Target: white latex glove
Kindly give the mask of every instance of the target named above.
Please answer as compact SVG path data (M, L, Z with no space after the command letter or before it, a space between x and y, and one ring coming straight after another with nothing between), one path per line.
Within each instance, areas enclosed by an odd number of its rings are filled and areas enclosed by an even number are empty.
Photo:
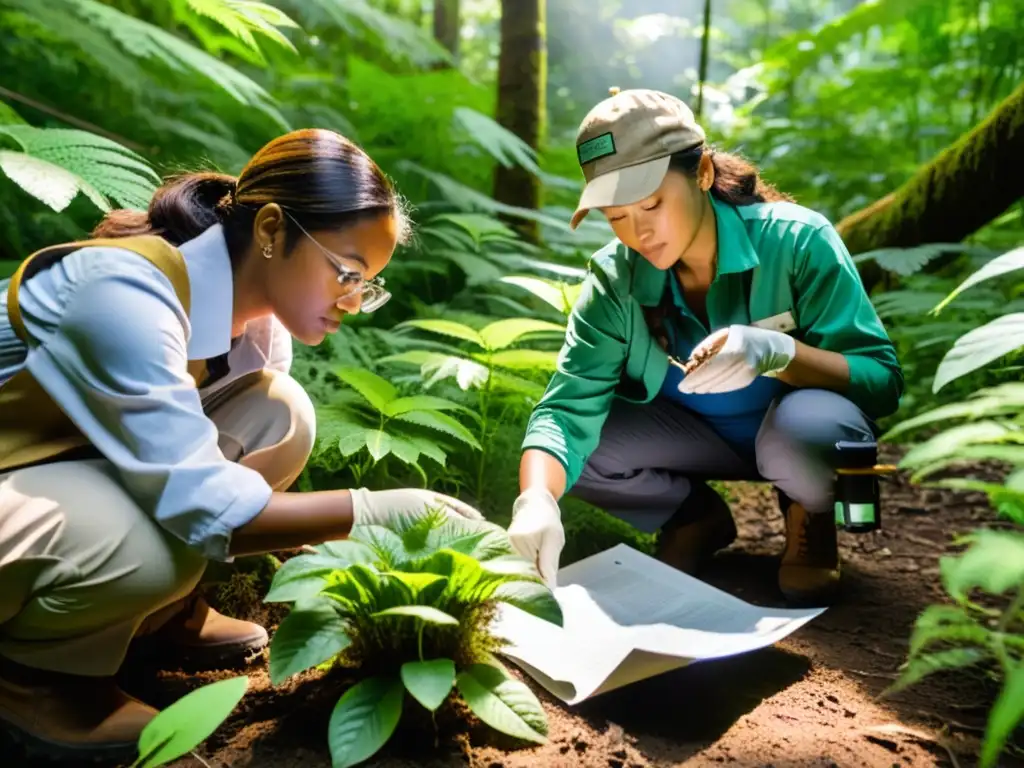
M560 555L565 543L565 536L560 517L560 509L554 497L547 490L527 489L516 499L508 532L513 547L519 555L535 564L541 576L550 588L555 588Z
M753 382L757 376L773 376L785 369L796 355L795 339L785 333L742 325L733 325L710 335L694 349L690 359L695 360L709 350L713 356L709 360L684 377L678 387L680 392L701 394L726 392L744 388ZM717 354L712 350L719 348Z
M429 512L428 508L441 508L448 516L478 520L482 520L483 516L479 511L453 497L421 489L404 488L381 491L371 491L365 488L359 488L350 490L353 504L353 521L355 525L387 525L394 517L409 516L424 516Z

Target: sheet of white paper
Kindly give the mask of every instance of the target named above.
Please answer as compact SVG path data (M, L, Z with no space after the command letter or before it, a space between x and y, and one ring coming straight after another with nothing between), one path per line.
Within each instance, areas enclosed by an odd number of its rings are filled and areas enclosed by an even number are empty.
M495 633L506 641L504 654L556 696L569 704L702 660L734 655L773 645L822 613L824 609L781 609L756 607L622 544L560 570L555 595L563 611L564 625L560 628L511 606L503 606L494 626Z

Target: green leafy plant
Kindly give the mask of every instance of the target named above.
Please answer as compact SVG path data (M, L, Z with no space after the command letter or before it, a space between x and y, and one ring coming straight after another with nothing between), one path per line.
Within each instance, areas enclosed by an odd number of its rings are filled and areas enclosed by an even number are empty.
M346 768L374 755L393 735L409 697L433 714L457 694L483 723L517 738L540 743L546 741L547 721L539 702L527 686L511 675L495 656L502 642L489 631L498 604L507 603L561 626L561 609L530 563L514 554L503 529L489 522L450 518L434 511L425 517L398 521L392 527L362 526L355 528L348 539L316 547L316 552L289 559L276 575L266 601L294 603L272 639L270 649L270 676L275 685L311 667L350 667L361 679L338 700L330 721L328 739L335 768Z
M447 459L445 444L436 436L443 435L475 450L480 450L481 446L471 431L449 414L453 412L474 415L470 409L451 400L430 395L402 396L394 385L368 370L356 367L341 367L332 372L351 389L336 393L326 404L318 408L322 450L327 446L336 446L343 457L359 457L350 467L358 483L370 467L391 455L418 472L425 484L427 476L420 462L422 455L432 459L443 467Z
M329 543L287 561L276 574L265 601L295 603L270 642L270 680L275 685L314 666L353 668L361 679L340 697L330 721L328 739L336 768L354 765L375 755L393 734L407 700L406 693L433 714L457 692L472 712L485 724L521 739L543 743L547 735L547 719L535 694L508 672L495 656L502 642L488 631L500 603L508 603L561 626L561 609L532 564L514 554L504 530L493 523L449 517L434 511L423 518L398 520L393 526L356 526L347 540Z
M897 692L939 671L996 663L992 676L1003 680L1001 690L989 714L981 755L981 767L993 767L1013 731L1024 719L1024 532L979 529L960 540L969 546L961 555L943 557L939 563L943 586L954 601L953 605L931 605L917 618L910 642L909 655L900 677L887 691ZM976 589L989 601L1003 597L1005 604L1000 608L992 608L970 599Z
M484 495L484 477L488 456L487 448L493 430L506 420L505 416L523 408L522 395L535 400L543 393L544 385L519 374L553 370L557 359L557 351L513 347L524 338L535 335L564 334L564 326L543 320L529 318L509 318L489 322L478 330L466 324L446 319L413 319L399 325L396 330L417 329L465 342L472 350L454 347L438 351L434 349L415 349L384 357L381 362L418 365L427 389L441 380L454 377L462 391L475 387L478 392L479 435L482 446L477 465L475 494L480 498ZM518 397L502 397L499 401L494 395L511 395Z
M954 604L930 605L916 620L907 661L889 692L901 690L936 672L982 665L993 678L1001 681L1001 690L990 711L980 757L983 768L994 765L1015 728L1024 720L1024 384L1011 382L983 389L964 400L928 410L894 427L882 438L887 440L941 424L941 430L909 449L900 465L913 471L912 480L933 485L985 493L996 510L1015 525L1009 530L978 529L956 540L967 547L960 553L940 559L942 585ZM1010 313L960 336L939 365L933 387L936 391L946 384L984 366L1024 345L1020 313ZM1024 267L1024 249L1016 249L988 262L936 305L932 314L938 314L965 291L983 281ZM934 477L959 464L993 460L1010 468L1002 483L968 477Z
M130 768L152 768L169 763L189 753L210 736L232 712L247 690L249 681L247 676L238 676L206 685L192 691L162 711L143 729L138 741L138 758Z

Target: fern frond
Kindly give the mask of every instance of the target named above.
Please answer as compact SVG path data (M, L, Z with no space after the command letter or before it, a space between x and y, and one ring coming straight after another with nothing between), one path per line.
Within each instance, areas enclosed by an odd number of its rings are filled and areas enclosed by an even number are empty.
M184 16L187 24L188 12L210 20L224 29L233 37L242 42L256 57L259 62L265 64L265 59L254 33L262 35L293 52L297 52L294 45L277 27L298 28L298 24L281 10L255 0L174 0L179 16Z
M491 117L468 107L459 107L454 110L453 116L454 122L464 130L468 138L485 150L506 167L517 165L536 175L540 175L541 171L537 163L536 151L515 134L502 126Z
M158 61L177 72L200 75L210 80L239 102L254 106L271 101L271 97L260 85L237 70L225 64L184 40L148 22L135 18L97 0L49 0L45 4L34 0L4 0L10 5L47 26L48 30L68 42L76 45L102 66L107 65L103 58L110 55L109 39L114 40L119 47L135 58L150 61ZM106 49L98 48L95 44L81 45L82 21L88 29L102 31L108 38ZM77 20L76 24L49 25L59 14Z
M451 61L451 54L429 34L407 20L390 15L365 0L287 0L286 4L295 9L307 28L320 25L338 26L351 36L364 36L367 32L395 60L403 60L418 66L428 66L435 63Z
M59 212L65 209L80 191L102 210L109 210L108 196L124 207L146 209L160 179L139 155L109 139L83 131L68 129L43 129L25 125L0 126L0 133L14 140L22 151L0 151L0 166L6 175L27 192Z
M18 125L25 124L26 121L11 107L2 101L0 101L0 125Z

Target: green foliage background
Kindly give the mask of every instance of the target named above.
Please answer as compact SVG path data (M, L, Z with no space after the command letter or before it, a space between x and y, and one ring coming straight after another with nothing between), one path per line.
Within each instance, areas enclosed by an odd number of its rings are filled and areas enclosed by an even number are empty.
M200 168L237 172L260 145L292 127L324 127L347 134L371 152L413 204L417 235L386 271L395 299L375 316L357 318L318 349L298 348L295 371L318 405L320 441L301 488L426 484L476 503L491 520L506 523L517 487L519 445L531 406L542 391L559 345L559 330L589 254L611 234L596 220L571 234L565 223L580 186L572 142L577 122L611 85L661 87L693 100L703 0L548 0L548 136L536 152L494 123L498 0L463 0L462 46L456 62L430 37L427 5L416 0L271 0L0 0L0 275L37 247L84 236L107 207L143 206L162 175ZM835 221L884 196L990 112L1023 79L1022 0L724 0L713 4L710 71L704 85L704 122L715 145L758 162L769 180ZM1008 465L1007 482L987 488L998 511L1021 522L1020 392L997 389L998 402L975 408L968 396L1020 380L1022 280L1009 268L936 308L965 278L1022 244L1024 204L1018 202L975 235L940 270L921 271L946 245L866 255L886 268L887 280L872 296L897 345L909 385L901 411L885 428L917 416L932 425L926 456L942 464L996 457ZM569 499L564 510L568 531L566 563L622 540L646 550L651 541L596 509ZM527 210L501 205L489 196L498 163L527 167L544 181L543 209ZM1024 708L1019 646L982 639L1010 680L1000 711L1003 726ZM1020 631L1022 577L1008 583L1000 637ZM934 408L961 408L962 431L935 433ZM955 602L966 585L992 590L1005 584L960 575L948 583ZM541 244L524 242L513 227L521 219L540 222ZM998 357L966 349L981 346L1000 338ZM968 563L997 546L981 538ZM916 434L908 427L892 432L893 440Z

